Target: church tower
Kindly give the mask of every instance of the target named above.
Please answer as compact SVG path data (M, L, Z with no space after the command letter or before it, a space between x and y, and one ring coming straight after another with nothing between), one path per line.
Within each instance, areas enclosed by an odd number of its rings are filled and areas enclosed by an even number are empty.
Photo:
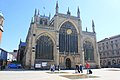
M0 43L1 41L3 29L4 18L2 12L0 12Z

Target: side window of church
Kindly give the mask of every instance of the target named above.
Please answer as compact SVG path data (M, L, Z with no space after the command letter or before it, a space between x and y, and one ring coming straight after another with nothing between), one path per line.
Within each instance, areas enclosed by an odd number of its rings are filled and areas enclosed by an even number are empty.
M41 18L40 20L40 24L43 24L43 22Z
M47 20L45 20L45 25L47 25Z

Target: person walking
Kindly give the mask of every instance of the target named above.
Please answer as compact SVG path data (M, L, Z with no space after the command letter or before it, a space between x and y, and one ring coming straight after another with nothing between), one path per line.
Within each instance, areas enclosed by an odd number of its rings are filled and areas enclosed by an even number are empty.
M83 66L84 65L80 64L80 72L83 73Z
M50 67L51 72L54 72L55 71L55 67L53 63Z
M89 74L90 65L86 60L86 64L87 74Z
M55 70L55 66L54 63L52 67L54 73Z
M79 65L77 64L76 63L76 67L75 71L78 71L75 73L80 73L79 69Z
M58 71L60 71L60 66L58 64Z
M51 73L53 71L52 66L52 65L51 63L50 69Z

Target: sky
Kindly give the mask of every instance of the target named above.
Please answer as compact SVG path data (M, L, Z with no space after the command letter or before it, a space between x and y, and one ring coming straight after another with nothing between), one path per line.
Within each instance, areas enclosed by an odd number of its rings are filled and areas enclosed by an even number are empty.
M40 13L40 15L44 15L44 13L47 17L51 12L51 17L53 17L55 13L55 7L56 1L58 1L59 9L59 13L63 13L66 14L69 6L69 9L71 13L71 15L75 16L77 15L77 11L78 5L80 10L80 15L82 22L82 30L85 31L87 26L88 31L92 32L92 20L94 20L95 25L95 29L96 33L97 41L99 41L107 37L109 37L120 34L120 12L120 0L0 0L0 11L3 13L5 21L4 22L4 31L2 36L2 40L0 46L0 47L9 52L11 52L15 49L18 49L18 44L19 46L20 39L24 42L25 42L28 31L28 29L30 26L30 22L32 17L33 17L35 9L39 9Z

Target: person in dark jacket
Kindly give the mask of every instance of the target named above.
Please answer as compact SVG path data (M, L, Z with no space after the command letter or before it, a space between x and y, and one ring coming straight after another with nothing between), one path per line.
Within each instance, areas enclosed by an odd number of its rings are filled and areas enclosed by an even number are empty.
M76 65L76 69L78 73L80 73L79 69L79 65L77 63Z
M60 66L58 64L58 71L60 71Z
M80 64L80 72L83 73L83 66L84 65Z

